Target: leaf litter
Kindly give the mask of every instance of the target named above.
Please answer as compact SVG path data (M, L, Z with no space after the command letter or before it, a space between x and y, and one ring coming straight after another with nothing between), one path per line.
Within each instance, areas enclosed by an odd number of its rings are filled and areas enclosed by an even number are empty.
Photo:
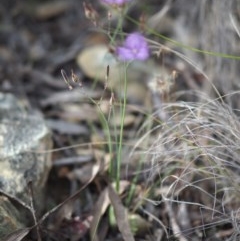
M111 183L105 182L110 164L110 160L115 160L115 150L110 154L98 110L100 110L107 116L113 146L118 142L114 133L119 125L119 112L121 91L118 85L111 80L124 74L112 61L108 66L102 61L98 62L97 69L101 75L96 78L96 70L89 64L94 64L97 54L108 50L106 37L98 31L92 31L94 26L100 22L99 15L105 12L104 6L84 5L99 10L90 21L85 19L82 4L74 0L68 3L49 1L35 5L31 14L25 3L4 5L8 11L3 14L3 18L11 21L13 29L9 28L3 43L1 77L3 81L0 85L1 91L8 91L23 97L27 97L31 104L41 109L49 123L55 142L52 152L54 166L49 178L46 196L46 210L32 227L17 230L5 237L4 241L37 239L32 230L38 225L42 240L105 240L164 240L176 237L180 240L237 240L239 233L238 224L239 190L239 118L234 110L239 108L239 92L230 93L237 86L233 77L235 62L224 62L218 58L200 57L184 48L179 50L179 46L174 46L174 42L168 42L153 36L150 42L156 54L156 61L145 65L137 64L129 72L129 86L127 111L124 126L123 165L121 169L120 191L116 192ZM196 8L188 3L185 9L173 2L142 1L139 5L141 10L149 6L150 16L146 22L161 33L169 33L171 37L194 44L194 40L184 30L192 32L191 26L199 27L195 18L188 14ZM33 208L8 194L0 193L26 208L26 212L33 212ZM236 48L234 40L231 44L218 46L212 42L210 46L231 52L231 47ZM216 18L217 8L212 2L209 9L213 14L204 13L212 24L211 17ZM118 229L111 226L108 216L112 206ZM145 232L138 236L138 230L143 228L136 220L145 220ZM214 32L205 23L203 32L209 34ZM74 81L65 83L60 71L65 70L64 76ZM221 91L223 98L211 87L215 84ZM203 95L200 91L211 92L212 100ZM138 8L131 8L129 14L141 13ZM88 50L92 57L87 61L83 60ZM136 183L140 188L128 196ZM219 67L228 66L216 72L213 62ZM126 27L136 28L129 19ZM231 34L221 34L227 42ZM193 19L183 24L186 15ZM204 44L205 39L200 39L196 46ZM213 75L213 83L205 77ZM203 58L212 68L206 68ZM15 20L19 20L19 28L15 26ZM100 24L110 23L105 18ZM152 10L162 8L157 14ZM180 59L186 60L193 68ZM231 73L227 75L227 69L231 69ZM201 70L204 65L206 72ZM236 21L233 30L237 27Z

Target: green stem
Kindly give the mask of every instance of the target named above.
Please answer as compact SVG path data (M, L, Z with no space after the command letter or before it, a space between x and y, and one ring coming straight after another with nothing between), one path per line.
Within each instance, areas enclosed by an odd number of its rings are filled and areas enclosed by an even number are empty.
M115 29L112 38L110 35L109 37L111 41L110 40L110 44L111 46L114 42L116 38L118 33L122 33L122 31L123 21L127 11L127 8L123 9L122 9L120 14L120 18L119 16L117 27Z
M111 41L110 40L110 45L112 45L115 40L117 35L119 32L119 31L122 32L122 26L123 20L122 16L121 16L118 21L117 27L116 27L112 37L110 37Z
M154 35L159 37L164 40L170 42L176 46L187 49L188 50L202 54L224 58L238 60L240 60L240 56L228 54L217 52L210 51L196 48L192 47L188 45L186 45L171 38L165 36L155 31L154 29L148 28L148 32L151 34L155 34ZM128 16L126 16L127 19L133 23L137 25L139 25L139 22L136 20Z
M123 103L121 113L121 120L119 142L118 148L117 163L116 183L116 190L119 191L120 183L120 177L122 158L122 148L123 138L124 132L123 134L125 116L126 112L127 96L127 70L130 63L129 62L124 64L124 82L123 99Z
M88 98L90 99L92 103L96 105L99 111L100 117L100 121L102 124L104 131L105 136L107 136L108 150L111 157L113 153L112 146L112 140L109 127L108 122L108 121L105 116L99 105L95 100L90 97ZM110 170L112 169L112 165L110 163L111 167L110 165Z

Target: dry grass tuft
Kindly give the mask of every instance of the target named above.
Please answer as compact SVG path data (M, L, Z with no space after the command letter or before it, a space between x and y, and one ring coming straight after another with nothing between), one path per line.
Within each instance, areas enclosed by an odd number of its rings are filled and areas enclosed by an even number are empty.
M201 230L207 238L206 230L213 226L218 227L218 226L231 225L232 229L232 236L240 233L237 223L239 222L238 205L240 198L240 125L239 119L228 106L217 100L211 100L206 97L201 96L201 99L206 99L205 103L184 102L180 102L164 104L160 112L164 112L168 117L164 123L159 124L150 132L148 132L138 143L139 147L143 141L154 133L155 138L150 147L144 154L146 154L145 170L148 174L147 178L149 187L154 187L155 191L155 197L159 200L156 204L165 203L173 233L176 235L174 231L174 223L170 220L174 219L185 236L196 234L197 230ZM158 112L154 115L161 116Z

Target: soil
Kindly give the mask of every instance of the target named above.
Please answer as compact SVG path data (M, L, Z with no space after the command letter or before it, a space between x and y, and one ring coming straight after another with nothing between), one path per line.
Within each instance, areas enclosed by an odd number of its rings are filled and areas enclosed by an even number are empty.
M228 137L227 141L233 140L236 149L240 139L238 131L239 123L236 109L240 107L238 93L229 94L239 89L237 66L238 60L233 59L226 63L218 56L213 57L211 67L207 68L209 56L181 46L147 31L150 26L157 24L156 31L168 38L174 38L188 46L196 48L207 46L198 39L207 30L201 30L197 38L192 33L201 27L197 19L196 6L187 3L185 7L170 1L143 1L135 3L128 12L129 19L123 23L123 32L142 31L151 41L155 41L161 45L152 43L152 50L159 51L159 56L152 54L153 63L165 74L158 77L154 87L149 86L149 81L145 75L136 78L145 78L144 83L135 85L128 99L123 137L122 160L120 171L119 196L109 187L116 179L118 134L121 127L120 117L122 100L117 90L106 87L104 81L99 81L86 75L76 61L79 53L88 47L104 44L113 49L121 40L109 45L108 25L111 24L110 31L116 28L117 19L113 13L109 21L106 6L97 1L85 1L85 6L96 19L86 19L83 0L59 1L46 0L22 1L9 0L1 2L0 11L0 91L13 94L42 112L51 131L55 147L51 150L53 165L46 188L45 211L36 215L39 222L39 229L33 228L20 238L15 234L4 241L17 240L59 241L98 240L132 240L129 233L123 232L130 229L136 240L197 240L237 240L239 232L237 228L239 200L237 193L233 197L229 194L230 201L225 201L224 188L228 188L232 169L238 169L233 165L224 173L219 170L225 165L223 160L216 172L209 170L204 173L203 168L207 163L213 164L204 155L205 148L191 152L190 148L208 145L224 145L223 136ZM192 122L188 127L181 124L183 110L181 104L186 102L191 104L187 112L202 115L206 125L217 124L211 129L202 129L201 135L194 132L201 124ZM219 151L225 161L238 163L239 148L233 151L226 149ZM206 106L218 116L214 119L214 113L211 117L201 104L204 99L217 98L217 106ZM239 53L239 49L213 49L210 44L210 49L214 52L228 51L236 57ZM165 7L167 11L159 23L155 18L148 20ZM228 69L232 75L227 85L220 77L230 76ZM224 111L220 118L224 121L218 122L219 108ZM190 129L197 135L197 140L186 131ZM226 177L222 183L217 180L218 175ZM223 66L233 66L222 70L222 76L218 70ZM185 62L180 55L186 56L192 60ZM222 127L227 125L234 131L226 131ZM213 130L218 124L221 128L215 134ZM130 18L135 19L141 23L137 26ZM127 226L124 217L132 221ZM140 90L143 97L143 101L139 101ZM237 189L239 181L232 184ZM109 146L110 135L113 151ZM156 163L150 163L154 155ZM191 23L185 22L188 15ZM210 149L209 153L218 157ZM178 153L171 150L183 150ZM217 86L218 93L212 86ZM124 216L126 209L129 214ZM71 80L73 74L75 82Z

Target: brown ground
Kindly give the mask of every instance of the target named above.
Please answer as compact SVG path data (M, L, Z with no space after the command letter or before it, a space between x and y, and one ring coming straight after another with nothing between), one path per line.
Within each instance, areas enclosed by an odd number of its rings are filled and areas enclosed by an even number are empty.
M175 54L163 49L159 58L154 57L156 63L166 72L165 79L160 80L158 88L163 91L156 94L144 85L135 91L137 95L128 96L129 103L124 126L124 141L119 199L111 188L106 189L114 179L107 171L110 167L109 160L116 160L114 127L119 131L118 118L109 120L109 125L113 143L113 153L109 154L106 132L97 103L100 103L101 112L108 118L112 110L109 106L112 92L108 89L104 90L104 83L96 83L84 74L75 61L79 53L88 46L109 41L100 31L104 29L95 28L92 22L85 17L81 0L61 1L18 1L10 0L1 2L0 11L0 91L12 93L20 98L26 99L32 107L42 111L53 133L54 149L52 154L53 166L46 189L46 212L79 190L84 187L77 197L69 200L44 222L40 226L42 241L59 240L90 240L94 235L94 228L99 226L94 240L132 240L124 221L124 210L128 209L128 217L133 220L131 226L136 240L217 240L238 240L237 223L238 195L231 196L231 201L224 203L224 185L229 185L230 178L218 169L204 171L202 167L207 163L212 166L215 162L204 156L204 152L219 156L210 149L182 154L187 148L217 144L206 137L212 136L221 141L222 136L229 136L226 141L234 140L236 148L240 138L239 133L232 137L222 126L230 125L224 111L217 136L214 131L216 127L199 129L198 136L195 131L200 123L191 122L190 127L196 136L187 135L188 141L183 138L188 128L180 124L181 131L173 125L186 118L179 114L171 120L172 127L169 131L161 126L169 117L182 108L181 106L166 106L169 102L192 101L199 107L202 98L191 93L180 95L180 91L198 91L212 97L218 96L211 86L213 82L223 96L239 88L237 60L223 60L219 57L213 57L209 61L209 56L196 53L149 34L149 39L154 40L184 54L205 71L200 73L194 66L187 64ZM214 52L223 52L235 55L239 54L239 48L235 49L235 38L230 40L223 38L223 45L216 41L208 45L201 39L203 34L210 33L205 29L207 25L199 23L200 7L189 4L181 6L173 2L169 11L156 27L156 31L180 41L189 46L205 48ZM147 19L167 5L168 1L143 1L134 6L128 14L138 20L145 13ZM203 110L202 118L210 123L215 123L214 117L220 108L227 109L225 105L215 105ZM70 79L72 70L81 79L70 91L61 74L62 69ZM98 13L100 26L107 26L106 10L96 1L91 1ZM240 108L237 94L219 99L233 108ZM217 15L214 3L209 5L202 3L206 17ZM236 150L228 152L222 149L218 151L229 156L224 161L238 161L232 153L239 154ZM129 32L138 29L131 21L124 24L124 31ZM109 217L113 215L113 209L109 208L110 201L115 210L116 221L111 223ZM25 240L37 240L35 232L31 232ZM231 112L231 120L239 127L238 118ZM144 100L139 102L138 94L143 89ZM213 173L225 181L213 180ZM195 40L194 29L201 29ZM116 113L118 113L118 97L116 92ZM139 144L138 142L149 130L149 134ZM110 200L102 200L108 192ZM210 77L208 82L204 76L205 72ZM182 150L179 155L171 150ZM214 26L209 19L209 28ZM236 181L232 187L239 187ZM230 48L227 44L229 40L232 44ZM178 75L173 77L173 71ZM216 22L215 30L219 27ZM219 190L215 189L219 183ZM112 168L116 169L114 162ZM82 87L78 85L81 81Z

